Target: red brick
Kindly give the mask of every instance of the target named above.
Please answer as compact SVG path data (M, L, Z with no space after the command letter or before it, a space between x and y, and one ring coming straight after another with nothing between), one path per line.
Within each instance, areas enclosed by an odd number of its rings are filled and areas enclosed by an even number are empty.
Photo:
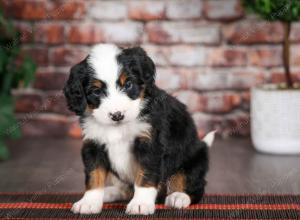
M165 17L165 5L164 1L160 1L138 0L132 0L134 1L129 1L129 7L128 11L129 15L129 18L139 20L147 20L145 21L151 20L155 20L164 19Z
M241 66L245 66L247 63L247 57L246 52L244 49L230 48L215 48L209 50L207 58L207 64L211 66L218 67L222 67Z
M92 44L99 43L103 41L103 33L99 26L94 25L90 24L82 24L78 25L71 25L68 31L67 36L68 42L72 43L85 44Z
M128 44L137 43L141 42L142 38L143 30L143 24L138 22L114 22L110 23L102 23L98 25L87 24L75 25L71 26L67 34L67 38L70 43L93 44L105 41L111 43L123 43Z
M250 110L250 107L251 95L250 91L244 91L246 92L241 92L240 96L241 102L241 109L248 111Z
M299 43L300 41L300 22L296 22L292 23L292 30L291 28L290 38L291 42L295 42Z
M167 66L169 63L169 59L168 54L170 54L170 50L169 47L160 46L156 45L151 45L147 44L149 45L142 45L142 46L147 53L151 58L154 61L155 65L162 66Z
M292 65L299 66L300 64L300 45L291 45L290 50L290 57L291 61L290 61Z
M220 33L219 26L211 24L210 25L204 24L200 22L151 22L146 25L146 29L150 42L163 44L178 43L198 43L211 44L215 45L220 43Z
M201 18L202 14L202 8L203 6L202 1L196 0L173 0L167 2L166 15L168 19L196 19Z
M204 47L196 46L191 46L184 45L180 46L173 46L170 48L170 52L168 55L170 64L176 66L188 66L186 67L199 66L204 65L206 61L206 51Z
M34 38L34 31L33 27L28 24L24 24L18 23L16 24L16 28L20 33L20 38L15 39L16 42L28 43L33 42Z
M248 89L253 86L264 82L265 78L263 73L258 71L247 70L239 69L233 69L229 68L227 69L219 68L217 69L196 69L193 71L186 77L187 81L187 87L192 88L198 90L212 90L235 89Z
M142 45L142 46L147 52L150 57L154 60L155 64L159 65L160 66L178 66L187 67L202 66L206 64L207 57L206 48L202 47L203 46L185 45L164 46L156 45Z
M244 11L240 1L238 0L221 0L223 1L215 0L211 0L209 1L205 1L205 13L204 11L206 18L207 18L211 20L230 21L235 20L240 18L244 16Z
M81 61L87 56L88 52L85 50L78 48L70 47L72 48L60 47L55 47L57 48L52 48L50 51L50 61L53 65L60 66L71 66Z
M234 23L225 27L223 32L226 40L230 43L239 44L243 44L264 43L277 43L282 42L283 38L283 34L284 32L282 24L278 22L245 21L245 22Z
M238 110L235 111L227 115L225 115L225 117L221 124L220 125L220 129L219 129L222 134L223 137L249 136L250 132L250 118L249 113Z
M156 74L156 84L160 87L166 90L172 91L177 89L182 88L182 80L180 74L174 69L161 68L157 68Z
M43 98L42 94L38 93L34 91L17 91L14 93L15 101L15 111L18 112L38 112L41 110L43 103Z
M72 115L73 113L68 110L65 98L63 92L62 94L62 89L61 91L57 91L51 92L46 95L43 103L44 107L44 111L68 115Z
M35 76L34 88L35 88L43 90L61 90L63 87L68 77L68 74L61 73L57 73L52 71L38 71Z
M89 8L89 13L91 17L97 20L119 20L126 19L128 14L127 9L126 2L117 0L118 1L98 1L92 2Z
M203 136L209 132L213 130L217 130L219 134L220 133L221 133L223 137L227 137L232 136L234 137L239 136L249 136L250 132L250 121L249 114L245 112L237 110L229 114L223 115L225 116L201 113L197 113L193 115L194 120L197 126L199 133L200 136Z
M191 112L196 112L201 110L202 109L203 101L202 97L199 93L194 91L188 90L184 91L183 90L173 93L172 95L179 99L180 101L186 105L190 113Z
M193 114L193 118L198 129L198 133L201 138L211 131L216 130L217 130L219 126L217 125L220 124L222 121L222 117L218 115L214 115L203 113L198 112L198 113Z
M202 102L201 111L205 112L214 113L227 113L238 107L241 103L241 98L238 94L230 92L209 92L207 93L203 93L202 96Z
M77 118L74 119L76 120L73 120L69 128L68 135L73 138L82 138L82 131Z
M76 19L80 19L84 18L86 10L85 5L85 1L81 1L71 0L73 1L67 0L60 0L62 1L57 1L52 3L51 8L48 12L47 14L47 18L57 20L55 19L61 20Z
M6 10L8 14L14 17L19 19L34 20L45 19L47 15L47 8L46 1L30 0L9 0L11 1L8 6Z
M103 31L103 35L105 40L105 42L112 43L119 43L128 44L139 43L142 41L142 37L144 30L143 24L138 22L125 22L127 23L121 22L117 22L119 23L103 23L102 22L101 27Z
M281 66L283 61L282 60L282 48L280 47L263 47L261 48L255 48L248 50L248 56L249 64L255 66L268 67L272 67Z
M67 137L69 134L70 127L72 122L68 117L54 114L47 114L31 113L30 113L22 115L18 115L19 122L19 126L21 127L22 132L25 137Z
M205 64L206 60L206 51L204 47L191 45L178 45L170 46L150 45L146 45L142 47L147 51L149 56L153 59L156 64L162 66L166 66L170 65L175 66L184 66L188 67L197 66L201 66Z
M48 64L48 49L46 48L41 48L35 47L37 48L27 48L22 50L31 57L35 62L38 66L47 66Z
M285 83L286 81L285 75L283 71L273 71L271 74L271 83L277 83L275 84L281 83ZM300 71L292 71L292 76L294 84L295 82L300 83Z
M11 0L1 0L0 3L0 7L4 14L5 15L9 16L9 14L8 14L10 7L9 9L11 2Z
M36 25L35 30L35 37L34 35L35 42L41 43L52 44L59 44L64 42L64 26L60 24L45 23L41 23L41 24Z

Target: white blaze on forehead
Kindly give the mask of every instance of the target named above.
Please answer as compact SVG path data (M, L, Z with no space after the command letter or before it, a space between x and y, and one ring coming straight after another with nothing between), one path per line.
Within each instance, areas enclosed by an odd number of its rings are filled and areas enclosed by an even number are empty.
M108 86L115 85L116 82L118 78L119 66L117 62L117 55L121 52L119 48L117 46L110 44L100 44L92 48L90 55L88 59L88 62L94 70L96 75L94 76L98 79L104 81L107 85Z

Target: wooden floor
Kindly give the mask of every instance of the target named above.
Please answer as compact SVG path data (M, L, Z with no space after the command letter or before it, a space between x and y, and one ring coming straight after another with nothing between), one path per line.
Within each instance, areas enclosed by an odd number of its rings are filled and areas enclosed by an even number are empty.
M207 177L208 182L206 193L220 193L224 194L229 193L258 193L262 194L271 193L300 194L300 156L275 156L256 153L253 149L249 139L231 139L227 140L217 140L210 151L210 170ZM4 162L0 162L0 191L11 192L35 191L52 192L78 192L84 190L84 183L83 168L80 156L81 141L77 140L45 139L18 140L10 143L11 159Z

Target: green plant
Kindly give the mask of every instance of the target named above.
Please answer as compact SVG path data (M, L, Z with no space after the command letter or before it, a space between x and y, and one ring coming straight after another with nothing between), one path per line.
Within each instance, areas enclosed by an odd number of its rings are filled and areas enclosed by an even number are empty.
M269 21L279 21L283 22L285 31L283 45L283 62L285 71L286 81L287 88L293 88L293 83L290 71L290 40L289 40L291 28L291 23L300 19L300 0L243 0L244 6L251 11L258 14L263 18Z
M5 144L5 138L17 138L21 135L17 120L14 115L14 102L13 98L11 94L12 89L24 86L28 86L30 82L34 79L34 75L36 67L33 61L28 57L21 52L20 45L20 34L16 31L11 22L5 19L0 8L0 160L8 159L9 153Z

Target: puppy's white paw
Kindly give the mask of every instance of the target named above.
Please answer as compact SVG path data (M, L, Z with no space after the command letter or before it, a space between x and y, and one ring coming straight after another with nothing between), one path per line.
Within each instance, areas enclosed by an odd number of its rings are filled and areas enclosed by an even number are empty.
M146 215L153 214L155 211L155 203L151 202L147 202L147 200L145 197L143 202L137 199L132 199L128 205L127 204L126 213L128 214L130 214L135 215L133 214Z
M86 191L82 199L75 203L73 205L71 209L72 212L78 214L76 213L83 214L93 214L100 213L102 209L103 201L103 190L97 189L92 190Z
M190 198L186 193L180 192L174 192L172 193L166 197L165 201L165 205L169 207L171 207L179 209L188 207L191 203L191 199Z

